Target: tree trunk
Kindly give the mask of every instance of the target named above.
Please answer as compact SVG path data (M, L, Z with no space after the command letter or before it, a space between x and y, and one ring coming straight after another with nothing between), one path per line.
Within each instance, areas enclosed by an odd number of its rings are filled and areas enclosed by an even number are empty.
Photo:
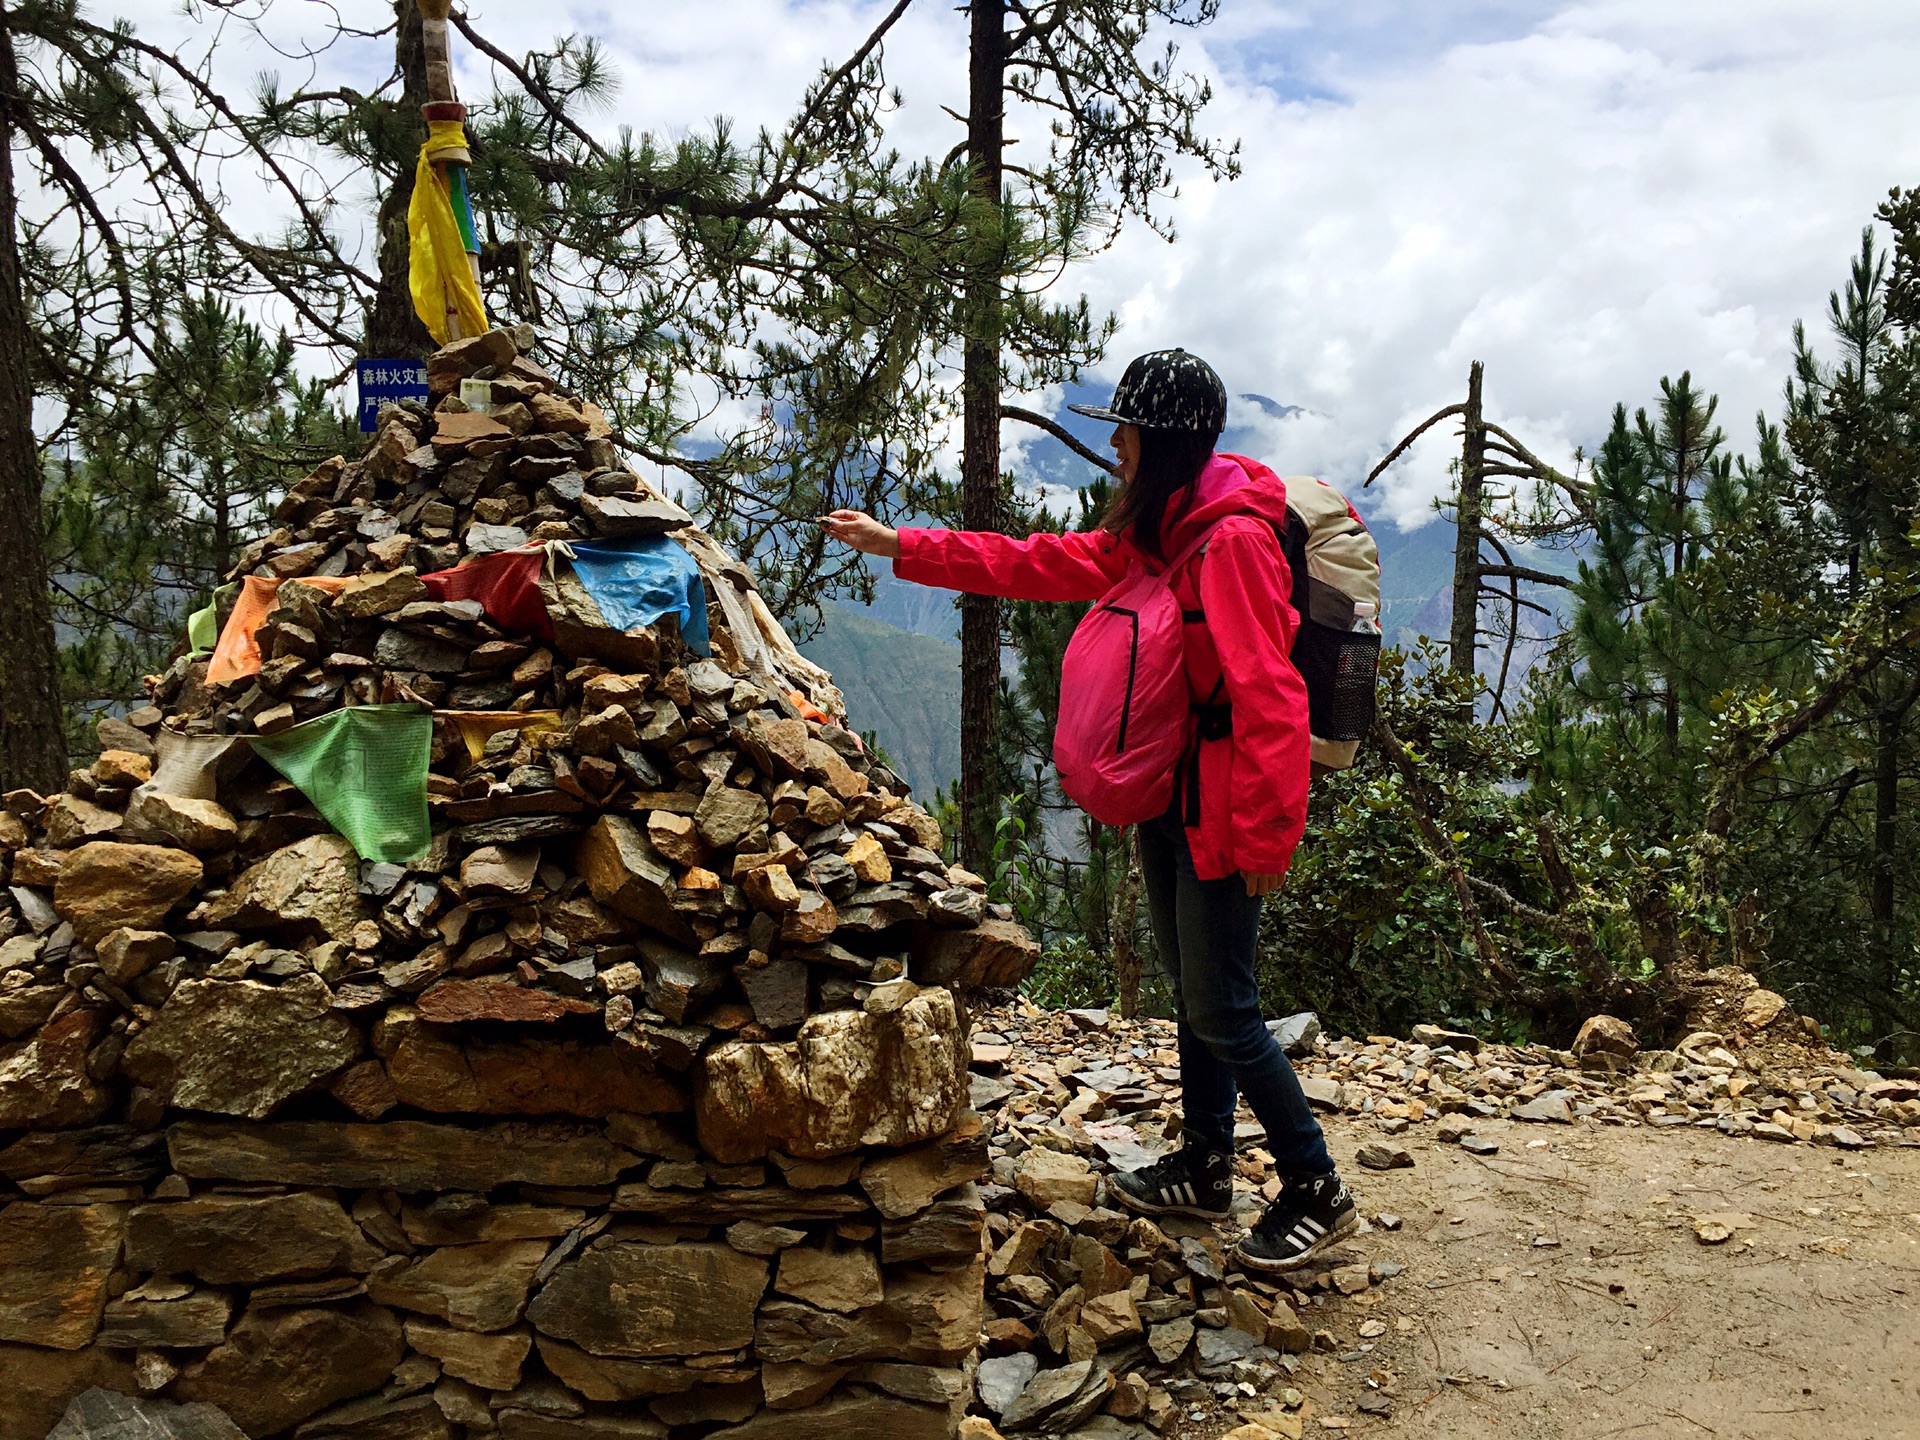
M1464 925L1484 966L1504 996L1540 1013L1550 1008L1536 987L1528 985L1506 960L1486 928L1481 911L1473 897L1472 884L1447 827L1437 819L1424 782L1412 758L1383 714L1376 717L1370 733L1399 774L1418 830L1432 858L1451 880Z
M1674 527L1672 557L1672 582L1670 598L1676 601L1681 593L1679 583L1686 564L1686 537L1692 475L1688 458L1692 453L1694 436L1690 411L1682 414L1677 436L1674 486L1669 498ZM1678 658L1681 642L1678 633L1679 615L1676 604L1668 617L1670 654L1663 695L1664 735L1669 758L1678 757L1681 731L1680 663Z
M999 430L1000 332L1002 267L999 210L1002 183L1004 48L1004 0L971 0L968 149L980 206L966 297L968 328L963 355L963 458L961 488L962 525L969 530L1002 530L1006 521L1001 482ZM996 745L1002 605L996 597L968 595L961 598L961 853L964 864L980 873L989 872L999 787Z
M1482 404L1483 363L1476 361L1471 364L1465 415L1463 419L1463 443L1455 509L1456 531L1450 640L1450 665L1455 672L1467 675L1475 674L1478 601L1483 527L1483 475L1486 436Z
M1878 943L1885 945L1893 923L1895 904L1894 865L1901 726L1901 716L1890 708L1880 714L1877 725L1875 779L1875 817L1873 847L1872 913Z
M1118 1007L1123 1018L1132 1019L1138 1016L1142 962L1136 943L1137 911L1140 886L1134 827L1128 826L1121 831L1122 874L1114 895L1110 928L1116 971Z
M396 62L403 80L402 94L387 103L386 129L400 149L388 159L396 168L392 184L382 198L377 215L377 254L380 282L368 309L364 354L371 359L425 358L435 347L431 335L416 314L410 290L410 251L407 216L414 184L415 160L426 133L420 107L429 100L421 18L415 0L395 0L396 30Z
M1681 722L1681 698L1679 694L1679 662L1677 653L1670 653L1662 696L1664 737L1668 758L1675 758L1679 753ZM1684 566L1684 527L1686 482L1683 478L1678 485L1678 493L1670 499L1678 519L1679 532L1674 541L1672 594L1676 599L1679 593L1679 579ZM1677 606L1676 613L1669 613L1668 620L1670 630L1678 624ZM1670 643L1670 652L1677 652L1679 648L1677 637Z
M1657 980L1665 981L1681 971L1683 950L1679 934L1678 919L1662 886L1656 882L1639 897L1634 917L1648 955L1653 962Z
M1916 687L1899 700L1884 705L1877 717L1874 780L1875 788L1871 888L1872 940L1878 974L1873 1002L1882 1022L1890 1020L1896 1028L1904 1023L1899 1004L1899 973L1903 957L1896 948L1897 887L1896 876L1900 766L1906 712L1920 694Z
M59 788L66 774L66 751L43 516L41 464L32 423L32 398L28 378L31 346L17 238L17 205L12 157L19 89L9 10L0 0L0 790L28 787L49 792Z
M1554 910L1568 921L1563 935L1581 971L1584 980L1596 1003L1607 1001L1619 987L1619 978L1607 962L1596 941L1589 922L1580 914L1581 886L1562 849L1552 813L1540 815L1536 825L1536 837L1542 869L1555 898Z
M226 475L216 474L212 506L214 535L212 572L210 588L217 588L237 559L233 546L232 495Z

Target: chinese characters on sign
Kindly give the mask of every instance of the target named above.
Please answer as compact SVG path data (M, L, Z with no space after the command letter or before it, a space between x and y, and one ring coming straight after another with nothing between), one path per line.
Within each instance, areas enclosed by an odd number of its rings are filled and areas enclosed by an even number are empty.
M391 360L359 360L356 365L359 406L359 428L363 433L376 430L376 416L381 405L411 398L426 403L430 399L426 368L423 362L403 359Z

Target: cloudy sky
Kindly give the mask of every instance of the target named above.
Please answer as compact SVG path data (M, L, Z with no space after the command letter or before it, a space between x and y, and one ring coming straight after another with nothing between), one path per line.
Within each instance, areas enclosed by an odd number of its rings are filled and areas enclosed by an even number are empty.
M1686 369L1722 396L1722 423L1745 445L1757 409L1776 410L1796 317L1815 327L1875 206L1893 184L1920 183L1920 6L1893 0L1600 0L1572 5L1520 0L1224 0L1216 24L1182 36L1182 59L1214 82L1206 128L1243 143L1244 176L1228 186L1190 179L1170 211L1180 232L1173 246L1137 227L1073 278L1121 326L1102 382L1139 351L1179 343L1212 359L1233 391L1258 393L1312 413L1259 424L1275 467L1353 483L1409 424L1462 394L1470 360L1486 361L1489 412L1551 458L1598 437L1615 400L1644 403L1662 375ZM697 5L467 0L473 17L503 48L522 51L566 28L601 38L622 83L597 125L677 133L729 114L744 126L778 125L822 61L843 59L885 9L880 3L719 0ZM905 148L943 153L959 133L941 107L963 103L966 18L945 0L920 0L887 42L888 74L905 94L896 129ZM1389 478L1385 506L1402 523L1421 523L1445 478L1447 439L1436 439ZM153 0L120 0L144 32L193 38L205 24ZM274 17L290 36L320 7L282 2ZM380 49L333 55L327 65L379 69ZM347 1L347 14L374 20L381 7ZM462 76L469 94L486 88L478 70Z

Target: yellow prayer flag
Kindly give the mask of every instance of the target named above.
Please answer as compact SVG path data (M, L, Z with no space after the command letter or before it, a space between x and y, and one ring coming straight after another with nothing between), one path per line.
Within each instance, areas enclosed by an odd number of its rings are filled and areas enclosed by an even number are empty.
M464 337L482 334L489 328L477 283L470 268L452 200L442 172L432 162L437 154L467 148L464 126L460 121L430 121L428 138L421 147L408 217L410 248L410 290L417 313L437 342L444 345L451 339L447 322L448 299L451 295Z
M450 721L457 727L467 747L472 763L478 764L483 758L486 742L491 735L504 730L515 729L531 732L558 731L561 723L560 713L556 710L504 711L444 711L435 711L436 717Z

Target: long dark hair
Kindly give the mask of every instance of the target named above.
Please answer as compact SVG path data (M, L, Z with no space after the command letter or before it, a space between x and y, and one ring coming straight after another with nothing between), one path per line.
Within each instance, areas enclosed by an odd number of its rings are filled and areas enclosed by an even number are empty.
M1101 527L1113 534L1128 534L1141 550L1159 560L1165 560L1164 537L1192 505L1197 478L1211 456L1218 434L1144 426L1138 427L1140 456L1133 479L1123 483L1103 518Z

